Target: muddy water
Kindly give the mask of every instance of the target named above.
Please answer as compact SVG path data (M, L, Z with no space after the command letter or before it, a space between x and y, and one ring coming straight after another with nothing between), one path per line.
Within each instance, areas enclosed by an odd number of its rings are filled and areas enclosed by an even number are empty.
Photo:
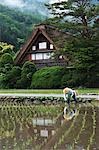
M35 105L21 104L5 103L1 103L0 106L0 150L54 150L52 149L61 150L82 150L86 149L91 150L95 149L98 150L99 148L99 102L96 102L92 103L84 103L86 104L81 103L76 106L72 105L71 106L71 110L75 110L76 111L75 116L69 119L65 119L68 118L68 113L64 120L63 114L63 111L64 105Z

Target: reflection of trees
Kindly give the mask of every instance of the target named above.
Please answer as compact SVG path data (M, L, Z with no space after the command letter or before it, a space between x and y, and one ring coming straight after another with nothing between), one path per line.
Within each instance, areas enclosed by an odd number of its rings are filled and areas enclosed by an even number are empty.
M36 125L37 126L33 126L32 118L41 117L46 118L48 115L50 119L57 116L60 111L61 111L60 106L46 106L40 105L42 106L32 105L27 105L19 103L20 104L6 103L8 102L4 103L2 102L0 106L0 137L1 147L2 149L7 147L7 149L15 149L13 148L22 149L31 149L35 146L33 145L37 145L36 149L40 148L42 144L42 142L46 141L47 137L41 137L40 134L35 132L36 130L40 131L41 127ZM46 126L42 126L42 129L46 128L44 127ZM54 128L54 124L53 126L52 130Z

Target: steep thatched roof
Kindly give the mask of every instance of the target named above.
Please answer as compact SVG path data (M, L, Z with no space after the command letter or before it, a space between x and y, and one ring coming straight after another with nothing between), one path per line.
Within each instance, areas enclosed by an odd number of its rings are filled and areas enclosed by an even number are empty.
M20 50L15 59L15 64L16 64L23 59L25 54L29 51L30 46L33 45L33 44L37 39L40 34L42 34L50 43L54 45L55 49L57 50L63 47L66 41L70 36L70 34L68 33L66 33L60 30L53 26L47 25L38 25L40 26L36 26L33 31L31 35L24 45L22 45L24 46L20 48Z
M53 41L57 48L59 49L63 47L66 41L70 36L70 34L61 30L60 30L57 28L53 26L45 25L45 30L47 34Z

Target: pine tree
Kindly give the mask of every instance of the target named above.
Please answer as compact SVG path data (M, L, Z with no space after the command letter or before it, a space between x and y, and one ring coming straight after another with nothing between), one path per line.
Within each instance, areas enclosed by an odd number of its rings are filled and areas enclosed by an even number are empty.
M48 22L50 21L51 23L57 26L63 30L67 32L71 33L72 37L70 35L70 40L66 42L63 49L59 52L65 55L69 54L69 58L75 58L74 64L72 64L76 67L78 74L79 78L81 78L81 73L83 77L81 80L83 79L84 82L82 83L86 86L99 86L99 82L97 85L97 79L99 79L99 54L99 47L98 43L99 39L99 14L99 5L97 4L93 4L91 0L67 0L69 1L64 1L55 3L48 5L47 6L53 16L52 18L48 20Z
M69 32L71 32L77 35L79 34L83 36L81 37L86 37L90 38L93 34L90 29L91 29L93 22L97 17L99 13L98 14L99 10L99 5L92 4L91 1L93 0L67 0L69 1L64 1L55 3L48 5L47 6L49 10L50 10L52 15L54 16L54 20L52 19L53 21L62 25L61 27L67 30L69 29Z

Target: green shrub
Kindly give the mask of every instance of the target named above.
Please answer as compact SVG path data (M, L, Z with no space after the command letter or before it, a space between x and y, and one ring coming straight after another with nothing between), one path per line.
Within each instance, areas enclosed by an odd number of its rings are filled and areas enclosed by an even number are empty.
M6 53L4 54L3 54L0 60L0 64L2 65L9 64L13 64L13 59L11 55L12 54Z
M61 80L61 87L63 88L67 86L70 86L70 83L69 82L71 81L72 75L71 71L69 69L65 69L65 72Z
M35 64L29 61L26 61L23 66L22 69L22 74L26 74L31 72L32 74L36 71L36 67Z
M10 72L9 70L9 72L6 76L8 83L8 87L11 88L16 88L16 83L18 79L19 81L21 74L21 68L17 66L14 66Z
M35 73L34 74L32 78L31 88L39 88L37 89L44 88L48 89L51 88L60 88L61 84L61 79L64 73L64 68L62 67L56 66L52 66L54 67L46 67L39 70Z
M0 73L5 73L5 74L10 70L11 70L14 64L13 59L11 55L7 53L5 53L5 55L4 53L0 59Z
M67 86L68 87L72 87L70 88L74 87L81 86L84 84L83 75L77 73L76 69L72 68L67 68L66 70L65 68L65 73L62 78L61 83L61 87L63 88Z
M8 86L6 80L6 75L4 74L0 74L0 89L8 89Z
M20 78L21 72L21 68L16 66L15 65L12 69L5 74L3 73L0 74L0 88L4 89L9 88L15 88L16 87L16 83L19 78Z
M24 89L29 88L30 88L32 77L32 76L34 73L35 71L36 73L36 68L34 64L32 62L26 61L28 62L25 62L22 68L21 77L17 82L16 84L16 88Z

